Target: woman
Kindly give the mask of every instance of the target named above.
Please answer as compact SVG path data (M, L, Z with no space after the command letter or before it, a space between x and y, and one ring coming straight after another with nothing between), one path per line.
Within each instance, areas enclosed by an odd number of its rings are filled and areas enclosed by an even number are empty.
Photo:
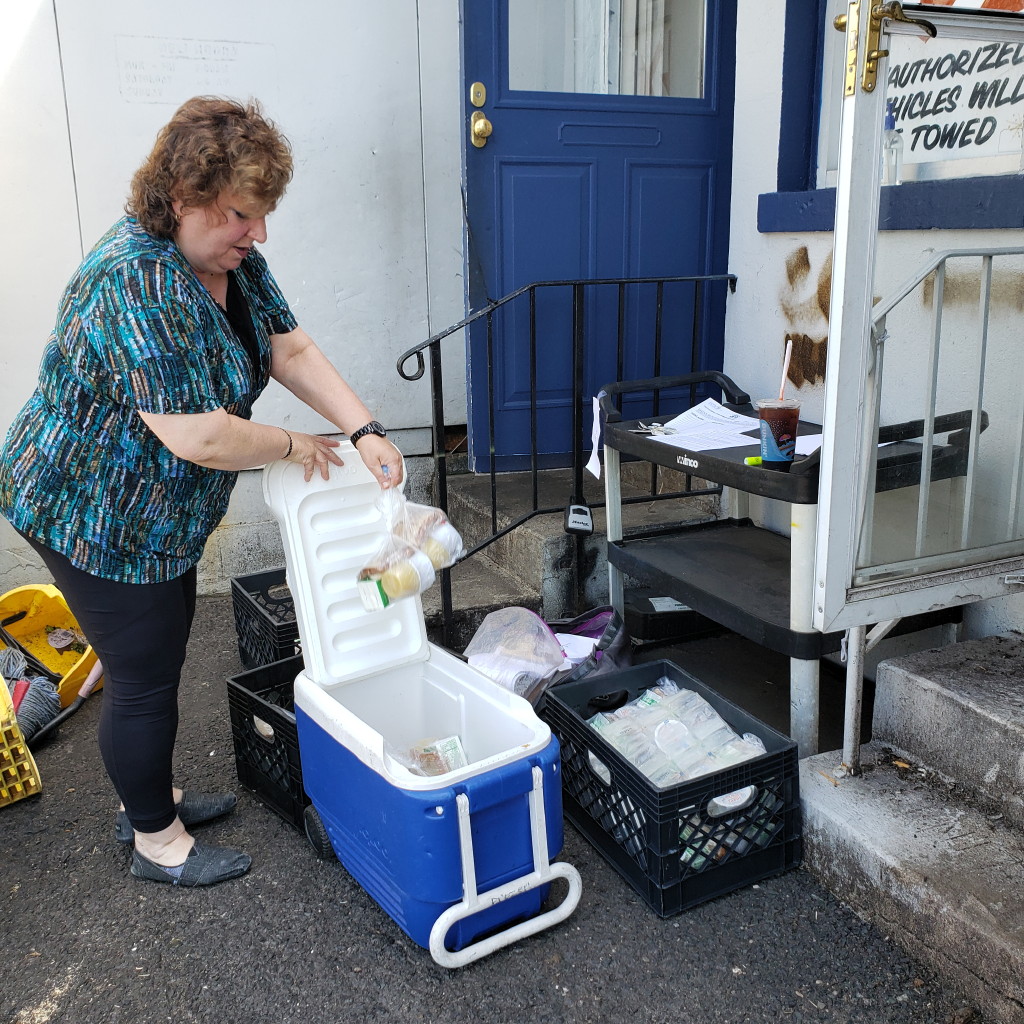
M196 842L186 829L232 810L234 794L201 795L172 788L172 755L178 718L177 691L195 605L196 570L206 539L223 517L237 472L281 458L304 465L306 480L342 464L332 439L250 420L252 405L272 377L348 435L383 488L401 483L402 458L365 406L296 321L255 244L266 241L266 218L282 197L293 170L289 144L253 101L246 105L209 96L187 101L159 134L153 151L133 179L125 213L84 260L63 294L56 326L44 351L37 388L13 423L0 456L0 511L39 553L102 662L106 674L98 738L106 769L123 804L114 821L118 839L135 843L131 871L138 878L187 886L206 885L244 874L251 860L243 853Z

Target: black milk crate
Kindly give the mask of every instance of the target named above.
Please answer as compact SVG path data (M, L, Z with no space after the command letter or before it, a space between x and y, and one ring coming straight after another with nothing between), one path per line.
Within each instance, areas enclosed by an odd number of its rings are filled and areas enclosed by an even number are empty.
M286 582L285 568L280 568L232 578L231 583L232 600L240 659L245 668L253 668L286 658L299 653L298 630L294 602Z
M228 696L237 773L240 783L294 827L304 829L303 813L310 801L304 790L294 708L294 680L304 667L301 655L294 656L241 673L228 679Z
M561 743L564 814L659 915L665 917L799 865L802 853L797 745L790 739L750 715L671 662L662 660L637 665L621 672L552 687L544 695L538 710ZM590 704L591 699L625 690L630 701L665 677L705 698L738 734L753 732L765 743L765 755L673 786L659 788L586 722L599 708ZM715 816L709 809L710 800L753 786L758 790L751 804L738 811Z

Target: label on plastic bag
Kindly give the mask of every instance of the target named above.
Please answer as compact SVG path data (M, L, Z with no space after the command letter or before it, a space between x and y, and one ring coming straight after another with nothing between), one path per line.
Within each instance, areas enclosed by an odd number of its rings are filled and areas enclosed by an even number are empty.
M382 586L380 578L357 581L357 587L364 609L371 611L383 609L389 605L390 601Z

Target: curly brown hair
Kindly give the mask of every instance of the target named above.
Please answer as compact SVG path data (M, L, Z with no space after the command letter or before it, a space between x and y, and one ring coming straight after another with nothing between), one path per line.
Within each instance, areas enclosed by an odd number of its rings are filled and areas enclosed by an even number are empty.
M187 207L200 208L211 205L222 191L232 190L269 212L277 206L292 176L293 164L289 142L273 123L264 116L258 101L251 99L246 103L213 96L199 96L186 101L160 131L150 155L134 175L125 209L152 236L170 239L177 224L172 204L177 201Z

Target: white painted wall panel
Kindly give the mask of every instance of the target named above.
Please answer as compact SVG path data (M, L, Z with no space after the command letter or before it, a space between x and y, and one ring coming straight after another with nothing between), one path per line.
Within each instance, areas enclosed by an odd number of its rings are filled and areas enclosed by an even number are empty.
M400 380L393 367L398 353L428 332L416 2L412 0L367 4L354 0L295 0L287 5L267 0L210 4L204 0L179 0L170 19L164 4L117 0L57 0L83 231L88 246L118 217L131 175L178 103L198 92L257 97L293 143L296 176L278 211L270 218L266 254L298 317L381 418L396 428L426 423L427 394ZM274 384L257 405L256 417L309 430L325 430L328 425Z
M465 313L461 187L462 162L461 67L459 24L459 0L423 0L419 3L420 31L420 78L421 86L426 243L425 258L428 289L428 332L421 337L410 335L406 349L464 319ZM463 331L442 342L446 423L463 423L466 415L466 341ZM430 394L426 377L415 385L419 394Z
M0 254L0 307L3 311L0 339L0 434L6 433L15 412L29 394L36 379L40 355L53 324L58 295L81 256L71 159L66 123L57 36L51 3L41 0L0 3L0 196L4 197Z

